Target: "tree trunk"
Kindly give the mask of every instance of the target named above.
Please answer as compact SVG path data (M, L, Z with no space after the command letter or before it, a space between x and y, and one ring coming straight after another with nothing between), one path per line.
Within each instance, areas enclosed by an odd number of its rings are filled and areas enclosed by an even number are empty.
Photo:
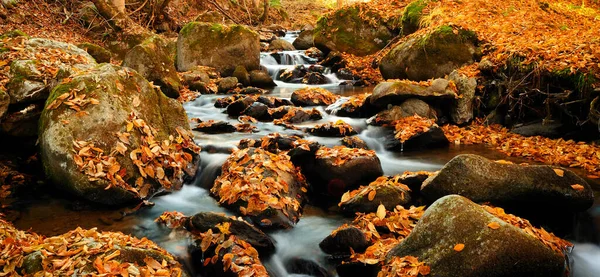
M263 24L267 22L268 18L269 4L269 0L263 0L263 15L262 15L260 20Z

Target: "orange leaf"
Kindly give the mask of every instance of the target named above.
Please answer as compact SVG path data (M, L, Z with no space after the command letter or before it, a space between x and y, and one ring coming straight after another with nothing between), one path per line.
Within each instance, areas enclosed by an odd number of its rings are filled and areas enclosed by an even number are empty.
M496 230L496 229L500 228L500 224L497 222L492 222L487 225L487 226L492 229Z
M376 191L375 190L371 190L373 191L370 191L368 195L368 199L369 201L373 201L373 199L374 199L376 195Z
M584 190L584 186L583 186L579 184L575 184L570 186L575 190L580 191Z
M378 207L376 214L379 219L384 219L386 215L386 209L384 205L382 204L381 203Z
M452 248L456 251L459 252L460 252L464 249L465 245L461 243L457 244Z
M563 177L564 175L564 170L555 168L556 169L553 169L557 176L558 175L559 177Z

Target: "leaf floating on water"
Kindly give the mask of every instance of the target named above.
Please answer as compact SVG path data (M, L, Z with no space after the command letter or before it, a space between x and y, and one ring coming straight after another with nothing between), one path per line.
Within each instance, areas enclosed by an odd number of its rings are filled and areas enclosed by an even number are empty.
M558 175L559 177L563 177L564 175L564 170L556 168L553 169L557 176Z
M377 192L375 191L377 190L371 190L368 194L368 199L369 201L373 201L375 197Z
M457 244L452 248L457 252L461 252L465 247L465 245L461 243Z
M494 222L489 223L487 226L490 228L495 230L500 228L500 224L499 223L494 221Z
M386 209L384 205L382 204L381 203L378 207L376 214L379 219L382 220L385 218L386 214Z
M575 184L570 186L575 190L580 191L584 190L584 186L583 186L579 184Z

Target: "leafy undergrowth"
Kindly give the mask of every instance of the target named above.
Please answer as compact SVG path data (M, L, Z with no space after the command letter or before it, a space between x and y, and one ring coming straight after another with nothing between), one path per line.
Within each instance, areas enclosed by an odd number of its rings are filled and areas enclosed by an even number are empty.
M449 141L457 145L464 144L484 144L497 150L509 156L518 157L522 157L548 164L558 165L566 167L581 168L585 170L589 173L588 178L595 179L600 178L600 148L597 144L581 142L576 142L572 140L556 139L551 139L539 136L527 137L512 133L507 129L499 125L486 126L478 122L474 122L471 126L465 127L459 127L452 125L448 125L441 127Z
M8 222L0 218L0 265L3 269L1 276L32 276L16 271L27 264L32 265L35 261L26 262L25 256L36 252L41 255L40 270L35 276L157 276L182 276L182 271L180 264L169 254L153 242L145 238L140 239L117 232L99 232L94 228L89 230L78 228L62 235L48 238L29 232L22 231L15 228ZM131 249L138 249L134 251L153 251L153 255L147 255L140 263L121 261L130 255ZM164 256L163 260L159 261L151 256Z

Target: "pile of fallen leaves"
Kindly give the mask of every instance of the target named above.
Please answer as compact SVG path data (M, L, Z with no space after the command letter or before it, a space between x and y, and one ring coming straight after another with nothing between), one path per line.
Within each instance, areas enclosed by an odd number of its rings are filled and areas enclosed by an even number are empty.
M45 108L51 110L57 108L63 104L67 106L76 112L80 112L87 107L88 104L96 105L100 102L94 98L90 98L86 99L87 94L82 94L78 95L77 93L82 91L82 89L73 88L67 92L60 95Z
M0 41L3 51L0 51L0 89L6 90L6 85L10 79L10 66L13 61L22 60L28 60L37 61L31 64L37 70L35 78L46 84L50 82L50 80L55 79L62 65L88 64L89 60L85 56L68 54L62 50L55 48L47 48L40 46L37 47L38 51L33 51L26 44L27 37L17 37L15 38L6 38Z
M346 136L356 134L356 132L352 126L342 120L339 120L335 122L330 122L322 124L317 125L307 131L311 133L319 135Z
M408 256L403 257L395 257L391 259L391 261L383 266L377 276L378 277L412 277L425 276L429 274L431 269L423 262L419 262L418 257Z
M437 126L434 119L425 118L415 114L415 115L407 117L397 120L392 123L395 127L395 138L401 142L404 142L411 138L415 136L429 131L431 127Z
M331 148L325 147L319 148L316 153L316 159L334 159L333 166L340 166L351 160L361 157L375 157L376 155L375 151L357 148L350 148L343 146L335 146Z
M305 88L299 89L293 92L292 98L297 100L303 103L311 103L315 105L331 105L340 98L340 96L332 93L324 88L316 87L309 87Z
M354 76L359 76L364 82L365 80L365 85L374 85L384 80L379 69L377 66L373 67L373 62L376 60L380 60L382 56L381 53L383 52L379 52L371 55L363 56L357 56L352 54L346 53L342 54L343 58L346 62L346 68L350 70Z
M290 185L296 185L306 192L306 183L304 177L294 166L286 154L275 154L259 148L249 148L239 150L230 155L222 167L222 173L214 182L211 192L218 197L219 203L230 205L237 203L245 203L239 206L239 210L242 215L257 215L268 209L280 210L288 216L288 211L298 212L302 204L290 192ZM288 184L284 176L290 177L295 184Z
M340 203L338 203L338 206L345 204L356 197L365 197L365 195L370 202L375 198L378 188L388 186L397 187L407 192L411 191L409 187L401 183L400 180L402 176L401 175L397 175L392 177L384 176L378 177L375 181L371 182L368 186L362 186L357 189L350 191L348 191L342 195ZM402 198L404 198L404 192L402 192Z
M528 220L515 216L511 214L506 214L502 208L483 205L482 206L485 210L506 222L512 225L521 229L529 235L534 237L540 241L545 245L554 251L562 255L568 252L572 248L573 244L556 236L552 233L548 232L542 228L537 228L532 225ZM498 228L498 225L494 226L491 222L487 227L494 228Z
M212 228L205 232L200 232L193 230L189 230L193 239L200 242L200 248L202 252L206 254L204 259L203 266L207 266L210 264L216 264L219 260L223 265L223 271L230 271L236 274L236 276L246 276L267 277L268 273L260 261L258 251L247 242L238 238L229 231L231 224L230 222L216 224L215 228L219 230L214 233ZM166 225L170 228L179 228L187 218L181 213L177 212L165 212L155 221Z
M193 154L199 154L200 148L193 141L191 134L185 130L177 128L177 137L171 135L162 141L156 141L157 131L132 112L126 124L124 132L116 132L115 135L118 139L113 149L107 155L103 149L96 147L94 142L73 140L73 158L80 171L87 175L89 181L107 180L108 185L105 189L115 186L131 191L141 198L146 198L152 187L149 182L157 182L165 189L169 190L173 188L173 181L182 179L186 170L193 160ZM140 176L136 179L134 184L127 183L124 179L134 173L128 173L117 160L118 155L130 159L137 168ZM132 132L139 132L138 146L134 148L131 140Z
M367 248L364 253L351 253L350 262L358 262L368 264L377 264L384 263L387 255L390 250L410 234L417 222L422 216L424 212L424 206L418 207L411 206L408 210L401 206L396 206L393 211L387 211L383 205L380 205L376 213L358 213L352 223L343 225L334 231L332 235L343 229L350 227L355 227L362 231L365 235L367 240L373 244Z
M450 142L454 142L456 145L465 144L484 144L510 156L517 157L522 157L544 163L576 168L582 168L591 173L586 177L594 179L600 178L600 147L594 143L576 142L571 140L557 139L551 139L539 136L527 137L512 133L507 129L499 125L494 125L486 126L479 122L475 122L471 126L465 127L459 127L452 125L447 125L442 127L443 131Z
M0 218L0 264L3 268L2 273L11 276L22 276L23 272L16 272L24 266L24 258L29 254L36 252L40 253L42 270L35 276L78 276L87 275L114 276L182 276L181 265L167 252L151 241L145 238L140 239L117 232L98 232L95 228L89 230L78 228L59 236L45 238L36 234L15 229L12 224ZM122 261L130 255L120 255L126 251L153 251L155 257L157 253L165 258L159 262L150 256L146 256L137 263Z

